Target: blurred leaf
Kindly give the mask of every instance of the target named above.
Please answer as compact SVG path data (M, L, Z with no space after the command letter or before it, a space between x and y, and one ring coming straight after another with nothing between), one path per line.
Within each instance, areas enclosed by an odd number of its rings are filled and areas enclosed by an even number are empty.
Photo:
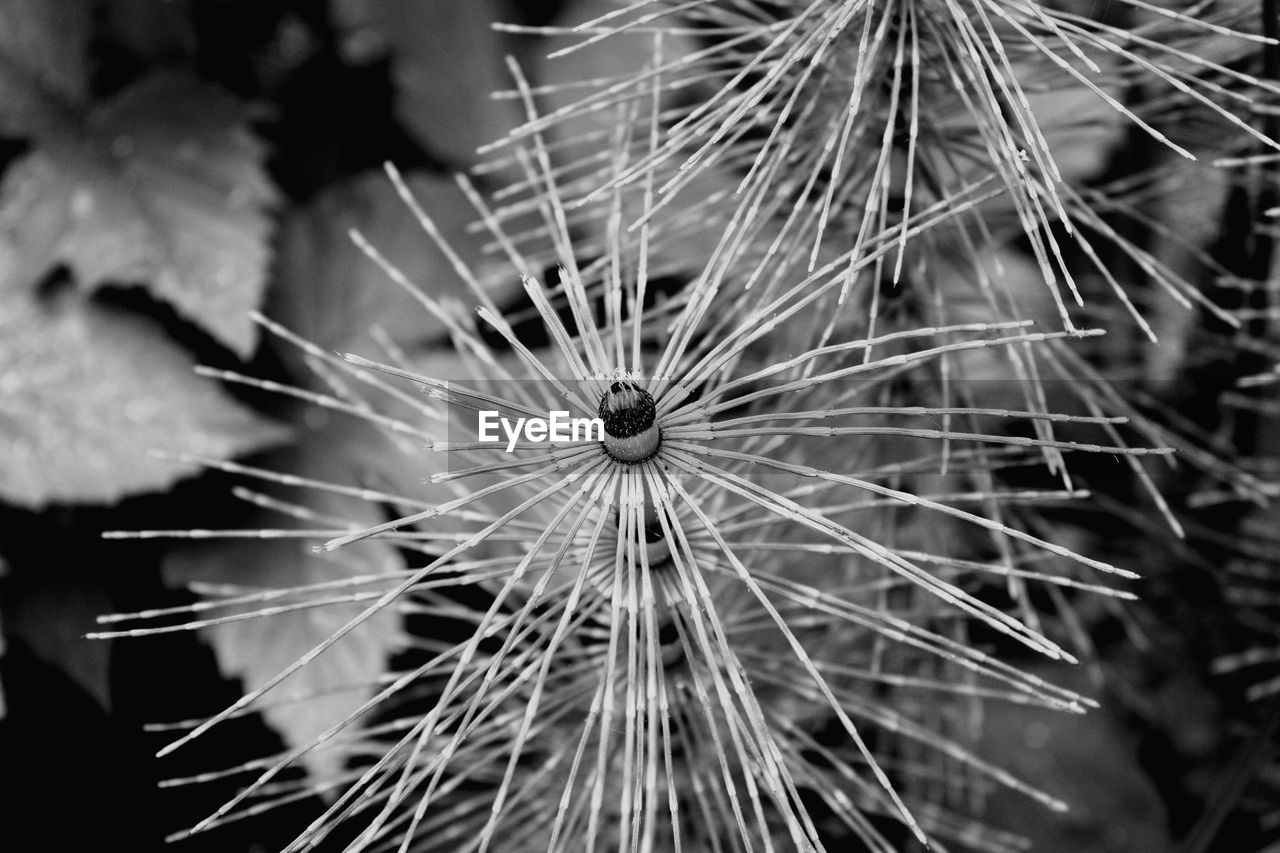
M278 286L273 290L268 309L271 316L318 345L331 350L370 351L369 328L378 324L400 345L411 346L437 340L445 334L445 326L393 281L350 240L349 231L356 228L421 290L436 299L459 298L469 307L476 301L399 197L385 174L378 172L363 175L326 190L314 203L294 214L283 226L277 262ZM483 270L479 239L465 231L475 212L452 180L412 174L405 179L418 200L438 226L447 241L479 275ZM504 297L520 291L519 277L507 267L495 299L501 304Z
M1149 212L1161 225L1161 230L1153 234L1151 251L1155 259L1186 280L1207 287L1219 272L1206 267L1204 253L1216 240L1234 180L1229 171L1199 163L1187 163L1165 173L1145 195ZM1195 336L1199 330L1196 312L1187 311L1166 288L1153 288L1149 298L1151 305L1148 312L1159 342L1155 345L1143 340L1137 343L1147 354L1146 376L1150 382L1173 383L1185 376L1196 358L1205 354L1196 351ZM1111 330L1108 335L1114 346L1135 345L1119 336L1122 330Z
M104 710L110 711L109 664L111 641L86 639L85 634L99 629L95 617L113 610L101 573L82 571L80 566L63 566L36 573L18 573L6 584L9 618L8 628L10 635L21 640L37 658L61 671L83 690Z
M261 419L226 396L215 383L195 376L191 358L147 319L72 298L49 310L17 291L0 289L0 471L0 498L25 506L40 507L51 502L110 502L129 494L160 489L199 470L199 463L153 458L148 449L223 458L249 452L286 439L286 430Z
M1135 734L1116 711L1106 707L1081 715L998 702L987 704L980 754L991 763L1068 804L1070 812L1047 820L1043 806L1007 788L995 788L987 800L986 817L994 825L1010 826L1030 839L1032 849L1046 853L1112 853L1171 850L1164 804L1138 760ZM1023 670L1069 689L1090 693L1083 671L1022 664Z
M495 0L380 0L368 11L375 30L390 49L393 58L392 71L397 96L394 110L399 121L425 148L458 168L477 163L476 148L499 138L520 123L522 116L517 101L491 99L491 92L512 87L501 57L510 51L503 34L494 31L490 25L500 17Z
M1085 86L1074 85L1055 76L1051 81L1049 91L1029 91L1027 97L1033 115L1053 154L1054 159L1065 180L1079 184L1097 176L1107 167L1110 156L1123 139L1127 123L1123 115ZM1118 83L1104 88L1108 95L1120 100L1125 96ZM1103 57L1094 57L1094 61L1106 63Z
M395 609L384 609L359 625L313 661L283 682L267 699L262 713L291 747L302 747L360 707L387 666L388 655L401 645L400 619ZM221 584L258 589L284 589L369 574L393 572L406 567L398 551L384 541L367 542L329 554L316 554L306 539L215 541L177 548L165 559L165 580L172 585ZM324 640L369 605L365 602L322 606L204 628L201 633L212 646L225 676L240 679L246 692L257 689ZM377 433L367 429L344 431L353 421L344 417L306 439L300 447L274 454L265 467L344 484L362 483L367 472L364 455L378 452ZM382 521L376 505L356 497L312 492L300 497L296 492L288 495L324 517L361 527ZM309 751L303 760L316 778L331 778L342 769L343 752L332 748ZM289 516L260 513L252 517L254 525L295 530L314 525Z
M59 125L68 110L83 103L87 90L87 44L92 4L78 0L0 0L0 135L21 136L37 135Z
M29 286L56 264L68 264L82 287L93 289L106 284L142 284L243 357L250 355L258 333L247 313L259 304L265 281L271 221L265 208L276 196L262 168L263 146L247 131L244 106L217 90L179 75L163 74L145 79L92 111L84 131L52 138L10 168L0 189L0 289Z

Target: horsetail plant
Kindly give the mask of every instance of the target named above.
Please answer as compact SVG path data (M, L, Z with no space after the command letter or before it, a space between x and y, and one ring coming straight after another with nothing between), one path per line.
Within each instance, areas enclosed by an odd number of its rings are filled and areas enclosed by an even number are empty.
M867 248L850 251L759 303L743 300L726 319L703 281L674 305L645 306L644 244L615 229L606 262L580 269L545 150L535 143L527 179L544 182L546 227L558 248L567 324L542 283L525 274L524 285L552 344L538 351L526 345L469 270L458 267L504 351L484 342L451 308L422 293L422 305L450 327L461 358L483 382L453 382L417 372L412 360L390 350L391 361L327 354L264 318L265 327L300 346L328 376L329 392L308 394L313 403L399 436L416 436L450 461L429 479L455 496L424 504L415 495L366 495L403 508L401 517L334 536L322 529L260 530L258 536L315 536L330 553L379 536L425 558L422 567L267 593L244 592L202 601L183 625L111 631L128 636L270 617L293 608L367 605L273 679L172 742L168 753L254 705L365 621L387 611L430 614L468 627L461 642L424 642L425 663L383 678L356 712L300 749L227 771L259 774L194 832L296 797L297 784L279 786L280 773L312 750L342 749L351 760L337 777L309 783L336 796L288 850L309 849L341 825L358 827L354 849L430 849L442 822L475 828L474 848L645 849L688 843L823 849L831 842L805 792L818 792L827 813L874 850L894 849L873 817L903 825L919 839L961 837L1001 850L1000 836L973 829L943 802L906 802L916 770L893 766L904 740L983 784L1010 785L1058 809L1062 804L976 757L947 727L858 689L866 683L939 692L969 701L990 697L1080 711L1089 701L1018 671L963 641L968 620L1053 659L1074 657L1024 620L975 596L969 576L1004 575L1010 583L1064 584L1124 598L1127 592L1023 564L1027 554L993 564L951 547L941 527L967 528L1105 576L1134 575L1002 522L1001 505L1082 493L992 489L989 471L998 464L1034 464L1044 452L1136 455L1168 451L1016 434L910 426L910 419L946 417L1108 426L1123 419L1005 409L901 405L895 385L930 388L948 356L1086 337L1095 331L1034 331L1024 322L973 323L887 332L799 349L776 336L855 273L897 249L901 232L919 235L973 208L982 190L922 208ZM604 421L604 441L517 445L513 454L437 429L459 411L547 412L562 407ZM519 270L529 268L478 196L480 215ZM839 743L823 745L801 724L822 717L843 732ZM389 173L431 236L438 233L395 171ZM488 606L466 605L450 591L478 587ZM409 286L409 276L368 248L393 281ZM309 481L312 490L350 493L352 484ZM559 807L537 814L550 784ZM275 507L313 521L316 514L276 502ZM239 468L269 482L287 476Z
M316 379L296 389L221 370L210 375L290 396L380 437L424 483L382 485L227 463L214 466L263 484L236 494L288 522L237 531L143 531L123 537L303 539L336 561L380 543L401 557L334 580L266 591L222 586L190 606L109 616L105 637L246 625L302 610L333 610L333 633L221 711L193 724L162 751L166 755L255 708L326 701L326 695L283 695L290 679L375 618L417 624L396 667L354 685L360 705L300 746L173 784L237 777L240 791L186 834L206 831L319 793L325 801L286 851L337 843L349 850L805 850L1024 849L1019 837L982 821L982 798L1000 786L1059 811L1069 806L983 758L975 748L983 703L1010 702L1081 713L1094 702L1001 660L1001 645L1067 663L1079 658L1043 602L1067 614L1076 595L1128 601L1134 572L1057 542L1036 507L1090 500L1070 470L1085 455L1116 456L1178 529L1141 457L1170 455L1179 440L1128 405L1078 351L1104 334L1080 321L1093 313L1155 333L1110 264L1130 262L1173 299L1240 323L1113 224L1140 204L1064 171L1041 109L1062 83L1087 92L1177 157L1196 157L1168 130L1176 109L1201 109L1257 146L1278 147L1251 123L1260 100L1278 92L1250 68L1260 43L1245 5L1159 7L1127 0L1123 26L1052 4L1004 0L813 3L635 2L580 26L565 54L637 32L653 48L644 70L583 83L587 96L540 113L536 98L564 96L514 76L529 121L492 149L524 177L488 199L459 178L508 277L521 279L528 308L500 307L393 167L388 178L466 287L480 322L354 234L367 256L448 330L455 354L403 352L388 340L379 352L332 354L263 316L261 326L301 353ZM600 437L486 443L474 427L485 413L544 420L558 413L601 423ZM1010 238L1024 241L1052 311L989 260ZM1085 282L1119 299L1124 315L1084 306ZM1209 453L1191 460L1235 483L1246 482ZM316 507L333 495L362 504L363 513ZM672 291L656 287L657 269L683 279ZM966 379L1017 378L994 392ZM268 492L283 484L303 491L285 500Z

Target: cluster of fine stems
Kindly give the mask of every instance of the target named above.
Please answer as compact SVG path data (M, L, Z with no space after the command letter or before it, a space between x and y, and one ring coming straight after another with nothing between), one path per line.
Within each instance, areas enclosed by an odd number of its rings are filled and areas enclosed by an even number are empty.
M641 0L568 27L535 30L551 55L543 69L510 68L526 122L490 147L480 173L512 176L494 193L457 178L501 264L476 271L442 239L425 203L392 166L388 178L466 288L466 301L438 298L439 285L395 265L357 233L357 244L450 335L448 352L405 352L386 339L378 350L335 355L263 316L260 324L313 368L296 388L215 370L218 378L291 396L396 448L402 475L337 478L230 463L216 466L246 479L237 494L283 520L247 530L122 532L116 535L297 540L347 568L335 578L287 589L209 588L194 605L106 617L103 636L230 628L314 608L337 613L330 636L212 717L188 722L167 755L235 717L278 703L326 703L289 686L375 621L393 619L405 652L357 685L350 712L303 745L172 784L237 777L240 791L189 832L200 832L319 794L322 804L286 850L312 850L340 838L348 851L819 850L1023 850L1017 829L983 821L983 800L1008 787L1056 812L1070 807L984 758L977 746L985 705L1004 702L1082 714L1095 702L1008 660L1080 661L1079 603L1115 613L1141 589L1134 569L1082 551L1051 511L1096 500L1074 471L1081 463L1131 481L1143 512L1175 537L1182 526L1160 491L1172 457L1230 493L1267 496L1274 488L1138 406L1104 370L1123 345L1146 367L1190 314L1242 330L1253 318L1211 299L1193 271L1196 248L1160 230L1188 186L1228 188L1265 179L1280 155L1267 121L1280 87L1264 75L1268 38L1256 2L1079 4L1065 0ZM559 410L604 421L604 440L487 445L458 427L486 409L533 417ZM1080 146L1134 146L1150 154L1140 169L1107 177L1077 156ZM494 277L524 283L515 305L497 304ZM570 59L600 76L565 80L556 62ZM1155 245L1130 239L1136 222L1162 235ZM636 67L609 67L613 52L644 58Z

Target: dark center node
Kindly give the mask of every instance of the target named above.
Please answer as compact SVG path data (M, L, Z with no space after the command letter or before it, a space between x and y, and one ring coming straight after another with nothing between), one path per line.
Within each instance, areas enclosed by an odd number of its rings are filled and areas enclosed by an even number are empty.
M656 454L660 441L660 431L656 423L656 406L652 396L647 391L631 381L620 380L612 383L601 399L598 412L604 427L605 436L603 441L606 451L614 458L621 462L632 463L643 461Z

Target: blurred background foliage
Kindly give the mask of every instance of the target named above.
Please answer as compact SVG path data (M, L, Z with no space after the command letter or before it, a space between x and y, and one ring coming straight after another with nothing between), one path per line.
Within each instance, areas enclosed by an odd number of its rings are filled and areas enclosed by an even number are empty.
M387 159L398 165L454 245L476 266L494 265L469 224L474 217L448 174L477 165L475 149L519 124L518 102L487 97L508 84L503 58L510 53L544 79L597 71L545 65L539 38L491 29L493 20L536 26L584 12L573 3L506 0L0 0L0 656L0 771L8 782L0 847L22 850L20 838L47 838L47 849L161 849L163 837L200 819L234 790L231 782L175 789L157 783L309 741L362 698L339 692L327 705L284 706L244 717L179 755L159 762L152 754L172 736L144 725L200 717L234 700L330 633L334 613L307 611L257 624L122 643L84 641L98 614L192 601L191 584L292 585L355 572L292 541L190 544L102 540L106 530L254 527L253 507L231 493L236 463L319 477L353 470L368 484L417 481L385 440L348 422L307 416L283 398L219 381L219 369L292 384L314 381L296 354L275 350L250 317L256 309L327 350L359 349L373 329L404 350L429 351L444 339L347 239L352 227L428 287L458 286L379 169ZM1276 595L1276 511L1209 508L1192 517L1188 542L1137 532L1118 495L1112 510L1076 520L1090 548L1124 552L1148 581L1123 618L1099 614L1087 639L1097 655L1073 687L1103 697L1103 710L1082 719L1003 707L988 721L984 756L1076 806L1069 818L1055 821L1022 799L995 797L991 822L1025 832L1043 852L1253 850L1280 836L1275 820L1278 705L1256 694L1257 676L1230 656L1277 632L1273 617L1245 605ZM372 619L299 676L313 690L371 679L403 648L402 625ZM288 828L319 805L304 799L262 818L182 842L182 850L270 850L292 837ZM1123 171L1126 147L1098 133L1072 142L1074 170ZM1185 351L1222 343L1210 327L1171 336L1166 376L1185 368ZM1204 200L1197 223L1207 245L1232 238L1229 210ZM404 560L393 548L372 544L354 553L365 567ZM1220 432L1210 395L1187 407L1208 433ZM1280 440L1271 411L1256 454L1276 453ZM506 177L499 168L476 175L481 190L498 191ZM356 501L320 509L348 519L371 509Z

